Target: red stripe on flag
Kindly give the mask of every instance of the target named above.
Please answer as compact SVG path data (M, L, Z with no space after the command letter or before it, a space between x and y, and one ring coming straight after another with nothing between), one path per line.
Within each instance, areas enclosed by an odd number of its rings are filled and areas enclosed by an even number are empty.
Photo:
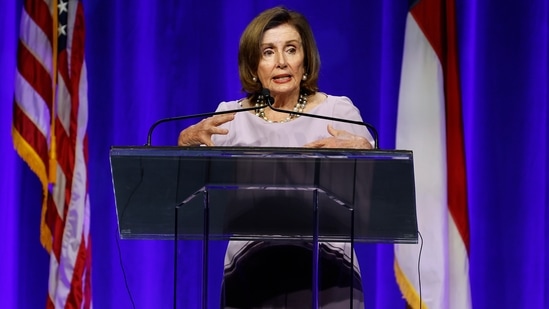
M59 78L62 78L64 83L68 86L71 80L71 76L69 74L69 65L68 60L67 49L60 51L57 57L58 61L58 65L57 70L58 70ZM70 87L67 87L68 92L69 90L69 95L72 95ZM60 98L61 101L64 98Z
M46 309L55 309L55 306L50 298L48 297L46 301Z
M67 298L67 307L72 308L80 308L83 302L84 298L84 290L83 288L85 284L83 280L84 273L87 265L87 256L89 253L86 247L87 240L82 236L78 252L78 258L75 263L74 268L73 276L71 282L71 289Z
M78 90L79 84L80 78L81 80L82 67L84 63L84 56L85 46L84 42L85 34L85 30L84 15L82 6L79 1L76 13L76 17L74 23L74 33L72 39L72 47L73 51L71 54L71 78L73 82L71 88L74 90Z
M33 148L43 162L48 162L48 154L47 141L44 135L37 129L35 125L20 108L14 101L13 114L13 118L17 120L13 123L14 127L28 144ZM45 166L47 167L47 163Z
M468 252L469 252L469 227L467 203L467 192L466 169L464 138L461 97L459 78L459 72L456 23L455 16L455 0L447 0L446 12L447 22L446 35L447 41L445 77L446 107L447 158L448 174L448 206Z
M442 2L438 0L420 0L410 11L419 27L427 38L432 47L439 59L444 59L443 40L443 23L441 13L440 15Z
M17 61L18 70L27 83L34 88L34 89L46 103L49 109L51 110L52 104L52 80L50 74L28 49L19 39L18 50L18 63Z
M70 56L70 63L71 63L69 92L71 93L71 118L76 121L71 121L70 136L74 136L76 140L77 132L78 114L80 102L80 98L78 94L80 89L81 76L84 63L85 46L84 42L85 34L84 15L81 3L79 1L76 11L76 16L74 22L72 41L72 52Z
M41 0L35 1L24 1L24 9L30 17L35 23L45 34L48 38L49 42L53 42L54 37L52 32L53 26L53 20L50 11L50 9L45 1ZM23 31L27 29L22 29Z
M448 207L467 250L469 252L469 228L467 202L467 195L465 155L459 77L459 70L457 52L457 41L454 0L450 0L443 2L436 0L422 0L410 11L438 56L443 69L446 113L447 163Z
M84 308L86 309L91 308L92 285L91 281L92 277L91 271L92 263L92 247L91 238L88 234L88 238L86 239L87 249L87 254L85 273L84 272L85 277L84 298Z
M72 183L72 171L74 167L75 157L74 151L75 147L74 136L72 139L64 129L63 125L60 123L59 118L56 118L55 124L56 138L56 144L58 156L58 165L62 170L66 178L67 183Z
M52 253L56 256L57 260L59 260L61 249L62 251L62 243L60 239L59 235L61 235L64 228L64 223L57 210L56 205L53 199L52 194L49 194L48 197L46 215L46 223L52 233Z
M69 75L68 56L66 51L62 51L59 55L59 76L64 80L64 89L70 97L68 101L64 102L64 109L70 111L69 116L70 121L68 122L69 127L65 128L59 124L62 130L68 129L68 132L64 132L66 140L63 141L67 144L65 146L70 147L70 153L74 154L76 144L78 120L78 99L79 101L78 95L80 79L80 71L82 64L74 63L71 62L71 72L75 75ZM74 156L72 156L67 162L68 166L66 166L72 170L74 167ZM73 53L80 52L77 50L73 50ZM74 67L78 65L81 67Z
M67 214L71 197L71 184L67 179L64 188L62 188L58 178L58 182L55 189L55 192L62 191L59 193L50 194L50 197L48 205L47 214L48 223L52 232L52 251L57 261L61 263L61 256L63 248L63 236L65 231L66 225ZM56 201L62 203L62 208L61 209L63 213L59 213L58 209L59 207L54 199L56 194L60 194L63 198L62 201Z

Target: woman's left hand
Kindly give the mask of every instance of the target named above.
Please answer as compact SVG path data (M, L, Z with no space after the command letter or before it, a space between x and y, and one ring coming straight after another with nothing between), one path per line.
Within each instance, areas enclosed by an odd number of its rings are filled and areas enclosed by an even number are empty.
M304 145L304 147L315 148L341 148L364 149L373 149L372 145L366 138L352 134L344 130L339 130L335 129L329 124L327 129L331 137L324 138Z

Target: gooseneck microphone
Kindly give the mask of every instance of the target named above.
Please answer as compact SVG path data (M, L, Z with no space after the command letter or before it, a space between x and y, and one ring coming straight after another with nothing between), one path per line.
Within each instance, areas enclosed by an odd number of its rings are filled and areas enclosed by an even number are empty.
M283 113L287 113L302 116L334 121L353 124L365 126L371 133L374 140L375 146L374 144L374 149L379 149L379 142L377 129L372 125L368 123L346 119L325 116L300 112L284 110L273 107L274 102L274 98L270 94L270 90L266 88L262 88L261 94L264 98L269 108L275 111Z
M253 107L236 109L216 112L203 113L199 114L195 114L179 116L160 119L153 123L149 129L147 137L147 142L144 146L151 146L152 140L152 135L155 128L159 125L167 122L178 121L195 118L203 118L212 116L225 114L242 112L246 111L255 110L259 108L264 108L269 106L267 105L263 105L258 107L255 106Z

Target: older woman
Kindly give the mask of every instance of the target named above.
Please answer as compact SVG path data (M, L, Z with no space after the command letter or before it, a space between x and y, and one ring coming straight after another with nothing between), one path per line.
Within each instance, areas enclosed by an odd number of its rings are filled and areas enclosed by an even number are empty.
M362 121L359 111L347 97L329 95L318 91L317 84L320 66L320 58L312 31L306 19L298 13L279 6L262 12L247 27L241 37L238 58L240 78L246 97L239 100L219 103L218 111L263 106L266 98L262 95L262 89L268 89L274 100L273 108L289 112L281 112L268 108L259 108L251 112L219 115L205 119L200 122L181 131L177 144L183 146L197 145L216 146L259 146L338 148L372 148L373 138L365 127L351 124L295 115L293 111L358 121ZM232 308L306 308L311 306L311 266L311 243L273 243L265 241L231 241L227 250L224 282L225 306ZM324 308L348 308L352 300L355 309L363 307L363 296L358 265L350 265L352 251L348 243L320 243L321 264L319 304ZM354 286L353 300L350 299L350 286Z

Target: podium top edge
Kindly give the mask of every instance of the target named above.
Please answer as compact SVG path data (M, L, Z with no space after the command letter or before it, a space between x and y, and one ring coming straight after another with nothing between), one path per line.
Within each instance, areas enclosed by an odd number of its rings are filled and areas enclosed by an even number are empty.
M167 146L111 146L110 153L111 156L182 156L197 157L220 156L248 156L271 157L302 156L312 158L316 157L321 158L351 158L362 157L400 159L408 160L413 158L413 152L408 150L350 149L303 148L301 147L222 147L218 146L212 147L203 147L199 146L189 147Z

